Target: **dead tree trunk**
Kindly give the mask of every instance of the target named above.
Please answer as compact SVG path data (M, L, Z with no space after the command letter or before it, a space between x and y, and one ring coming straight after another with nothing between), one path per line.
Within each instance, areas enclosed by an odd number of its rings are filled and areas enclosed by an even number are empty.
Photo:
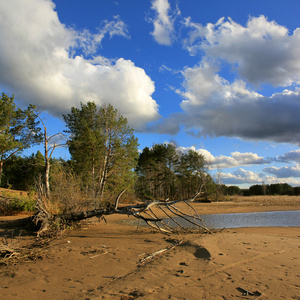
M123 190L117 197L113 208L106 208L89 211L68 213L68 214L55 215L51 216L46 210L46 206L42 203L38 204L39 212L36 216L36 221L40 221L42 223L42 227L41 231L46 231L52 221L56 223L60 220L69 221L78 221L90 218L95 216L100 217L113 214L125 214L136 218L145 222L148 226L165 234L176 233L184 231L190 231L192 228L200 230L210 233L210 229L206 227L196 211L190 202L193 202L196 197L200 195L201 191L192 198L185 200L167 201L156 201L148 203L119 207L119 200L125 190Z
M54 151L57 147L61 147L66 145L64 144L58 144L58 145L54 142L53 146L49 147L49 142L53 139L59 136L64 136L60 133L55 134L51 136L47 136L47 128L41 117L38 114L38 117L43 126L44 130L44 135L43 139L44 147L45 158L44 156L45 162L45 168L44 181L46 190L46 194L49 199L50 197L50 182L49 180L50 176L51 158Z

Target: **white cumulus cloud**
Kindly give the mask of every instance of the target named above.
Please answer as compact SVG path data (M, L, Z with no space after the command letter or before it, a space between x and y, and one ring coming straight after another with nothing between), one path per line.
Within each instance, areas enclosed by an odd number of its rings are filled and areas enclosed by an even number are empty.
M172 13L170 5L168 1L169 0L156 0L152 1L152 10L154 10L156 14L155 18L153 20L154 31L151 33L154 38L156 42L162 45L166 45L170 46L172 44L174 36L175 31L174 30L174 26L175 18L174 13ZM177 10L177 14L179 13Z
M96 56L91 59L87 59L74 53L75 48L83 47L86 52L94 52L95 48L102 40L105 35L129 37L125 24L116 16L112 22L107 21L97 34L92 35L88 32L83 33L66 27L60 21L52 1L48 0L16 0L10 1L0 0L0 85L15 94L17 100L21 100L26 104L31 103L43 108L58 117L63 113L69 112L72 106L79 106L80 102L93 101L99 106L109 102L122 114L128 118L130 125L136 129L142 129L146 123L159 118L157 102L151 97L155 89L153 81L147 75L144 70L134 65L132 61L121 58L111 62L103 56Z
M300 163L300 149L298 149L286 153L280 156L278 156L273 160L280 162L284 162L284 163L288 162L292 162L292 161Z
M263 171L269 174L273 174L274 175L278 178L283 178L296 177L300 177L300 165L298 164L294 166L274 167L267 167L263 169Z
M170 120L165 120L165 125L169 122L173 123L173 128L179 128L179 126L175 127L174 120L183 124L188 128L198 130L198 135L240 137L245 139L258 140L266 140L278 142L286 142L299 144L300 138L300 133L298 129L300 126L300 118L298 117L300 110L300 90L297 86L294 90L284 90L269 97L260 94L248 88L246 82L238 79L231 83L219 75L217 66L209 61L204 61L198 66L191 68L186 68L182 73L185 79L183 91L178 91L184 98L181 104L183 112Z
M186 21L186 26L191 28L188 45L188 49L194 53L198 50L202 50L208 56L227 61L234 66L242 77L249 82L258 85L265 83L269 83L278 86L284 86L289 85L294 82L300 82L300 62L299 58L300 38L300 28L297 28L291 35L285 27L278 24L274 21L268 21L265 16L251 17L245 27L235 22L229 18L226 22L223 17L215 24L208 23L204 28L201 24L196 24L190 21Z
M248 184L255 184L260 183L264 180L260 177L260 175L251 171L247 171L241 168L236 171L232 173L219 173L218 177L219 176L223 184L229 185Z
M286 183L293 186L299 186L300 184L300 180L296 178L292 177L282 177L272 176L266 175L262 173L255 173L251 171L249 171L245 170L241 168L236 171L232 173L219 173L219 177L222 183L228 185L248 185L262 184L263 181L265 184ZM283 175L285 174L281 174L279 175Z
M230 156L223 156L225 155L216 156L212 155L208 150L202 148L198 149L193 146L189 147L178 147L178 151L181 153L186 153L190 150L197 152L204 156L207 166L211 169L219 169L239 167L243 166L256 165L269 164L270 160L257 155L256 153L247 152L245 153L237 152L232 152Z

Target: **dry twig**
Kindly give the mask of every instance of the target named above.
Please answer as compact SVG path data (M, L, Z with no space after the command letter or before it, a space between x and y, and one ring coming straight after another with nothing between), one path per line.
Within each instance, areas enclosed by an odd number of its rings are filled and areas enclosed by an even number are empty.
M143 266L151 261L156 257L167 251L171 250L180 245L184 242L181 240L182 241L177 241L177 242L173 244L168 246L168 247L161 249L152 253L146 257L140 260L139 264L138 265L139 267Z

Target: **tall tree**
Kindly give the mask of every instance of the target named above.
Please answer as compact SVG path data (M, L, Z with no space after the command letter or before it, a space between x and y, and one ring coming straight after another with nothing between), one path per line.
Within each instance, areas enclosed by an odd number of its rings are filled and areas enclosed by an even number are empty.
M176 146L172 143L166 144L155 144L150 150L148 147L144 148L139 157L138 163L135 170L137 174L138 178L136 186L137 195L142 198L162 198L166 199L189 198L199 192L200 188L201 188L205 195L215 189L215 185L212 179L206 172L204 156L195 151L191 150L187 153L177 153Z
M36 121L35 106L30 104L27 109L23 110L19 108L16 108L16 104L14 102L14 96L9 97L3 92L0 101L0 185L3 170L3 166L5 162L15 154L17 154L30 147L33 145L41 142L41 138L40 129Z
M176 151L176 147L172 144L155 144L150 150L148 147L144 148L142 153L140 154L136 171L138 175L139 180L137 185L138 195L141 197L170 198L172 200L176 192L175 184L176 178L175 172L178 163L179 157Z
M153 146L153 154L156 159L156 168L159 180L158 185L159 183L160 189L160 197L173 199L176 192L175 189L175 183L176 177L175 172L179 159L179 155L177 154L175 145L170 143L163 144L158 144Z
M137 175L138 179L136 183L136 191L138 196L142 198L155 197L156 188L155 187L155 181L156 177L155 173L156 165L156 161L152 151L153 150L148 148L150 147L145 147L141 153L140 153L137 165L135 171Z
M178 176L180 180L182 193L185 194L184 197L190 197L196 193L204 182L206 177L205 168L205 163L204 156L193 150L189 150L188 152L181 155L180 159L180 163L177 169Z
M128 177L128 181L131 181L133 167L135 167L138 155L138 142L133 133L133 131L127 124L127 119L121 115L110 105L98 108L94 102L89 102L86 104L82 104L80 109L72 107L71 113L63 116L68 128L66 132L70 134L70 138L68 144L72 160L77 172L81 174L86 187L92 192L92 196L97 199L102 199L105 189L114 186L115 190L120 189L122 184L126 184L123 179Z

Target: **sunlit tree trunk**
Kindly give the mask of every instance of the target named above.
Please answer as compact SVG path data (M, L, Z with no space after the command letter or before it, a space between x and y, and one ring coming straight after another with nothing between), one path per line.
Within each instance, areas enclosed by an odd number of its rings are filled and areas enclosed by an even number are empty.
M40 116L38 116L39 119L43 126L44 130L43 142L44 144L44 149L45 157L44 155L45 165L44 182L46 191L46 195L49 199L51 195L50 188L50 178L51 158L54 151L57 147L65 146L65 144L61 144L57 145L58 144L54 143L53 146L49 146L49 142L54 138L58 136L62 136L62 134L60 133L55 134L51 136L48 136L47 132L47 128L45 124Z

